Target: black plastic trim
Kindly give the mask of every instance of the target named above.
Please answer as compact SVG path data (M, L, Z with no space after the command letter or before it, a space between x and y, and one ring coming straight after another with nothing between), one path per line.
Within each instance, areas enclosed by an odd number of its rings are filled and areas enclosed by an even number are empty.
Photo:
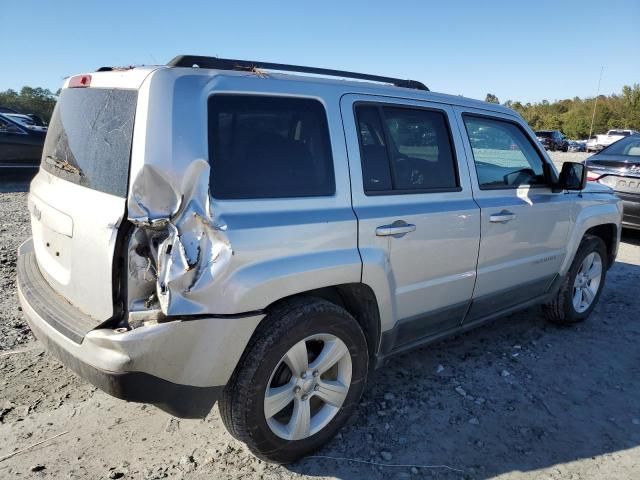
M398 336L397 328L398 329L407 327L402 324L406 322L398 322L393 328L382 333L379 352L377 356L376 368L381 366L387 357L440 341L473 329L491 321L504 317L510 314L533 306L547 302L556 294L563 283L566 276L556 275L553 279L544 293L528 300L509 307L497 310L482 317L473 320L467 319L459 325L446 330L435 333L431 335L415 338L411 341L399 345L394 341ZM429 315L425 316L417 317L411 321L424 321L429 318ZM456 305L452 307L448 307L453 314L456 310ZM444 308L440 313L446 311ZM469 313L465 316L468 317Z
M540 279L528 282L497 292L474 299L468 313L468 320L473 320L490 315L494 312L502 310L525 302L534 297L544 294L549 289L557 275L552 275Z
M269 70L300 73L304 73L337 77L349 78L384 83L388 83L400 87L420 90L429 91L428 87L419 81L346 71L313 67L257 61L233 59L229 59L214 57L190 55L180 55L173 58L167 65L171 67L195 67L220 70L251 71L257 70Z

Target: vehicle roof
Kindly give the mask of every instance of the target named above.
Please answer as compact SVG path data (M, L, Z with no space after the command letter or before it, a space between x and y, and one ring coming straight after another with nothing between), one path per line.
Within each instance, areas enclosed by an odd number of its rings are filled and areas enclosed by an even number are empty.
M134 87L139 84L149 75L155 72L175 73L176 77L188 75L225 78L231 81L243 77L253 77L280 82L292 82L316 85L325 89L332 89L337 95L356 93L435 102L493 111L518 116L517 112L499 104L495 104L460 96L395 86L390 84L378 83L367 81L323 77L309 74L296 74L273 72L258 73L243 71L185 67L171 67L163 66L145 66L109 71L103 71L87 73L92 76L91 86L101 86L108 83L117 76L117 83ZM69 84L67 79L65 87Z
M412 99L464 106L475 108L495 111L513 115L518 113L511 109L498 104L490 103L461 96L395 86L390 84L367 81L323 77L308 74L302 75L274 72L266 72L266 78L281 81L313 84L323 87L337 90L341 94L358 93ZM211 76L226 77L230 79L239 77L254 76L258 77L258 74L252 72L179 67L165 67L173 70Z

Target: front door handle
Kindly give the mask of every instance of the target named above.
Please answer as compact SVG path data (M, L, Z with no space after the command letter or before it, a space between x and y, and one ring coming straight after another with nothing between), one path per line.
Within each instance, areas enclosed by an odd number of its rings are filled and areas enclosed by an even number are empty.
M516 216L515 214L507 210L502 210L501 212L494 214L490 215L490 222L495 223L506 223L514 219Z
M407 234L416 230L416 226L413 224L409 224L401 220L397 220L393 224L380 226L376 228L376 236L392 236L396 238L399 238Z

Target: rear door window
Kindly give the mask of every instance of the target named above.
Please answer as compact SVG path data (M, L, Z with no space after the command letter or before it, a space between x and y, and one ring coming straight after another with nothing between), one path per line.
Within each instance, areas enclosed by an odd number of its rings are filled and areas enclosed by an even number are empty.
M334 172L326 114L323 106L318 100L297 98L241 95L214 95L209 98L209 158L211 165L211 185L213 196L219 199L285 198L296 197L329 196L335 193Z
M48 172L69 181L86 187L122 197L127 195L129 167L134 121L137 99L137 90L87 88L70 88L62 90L54 111L48 130L44 146L41 167Z
M383 106L363 104L356 106L356 114L360 144L364 191L369 194L394 193L414 193L438 191L454 191L459 189L455 158L446 117L442 111L407 107Z

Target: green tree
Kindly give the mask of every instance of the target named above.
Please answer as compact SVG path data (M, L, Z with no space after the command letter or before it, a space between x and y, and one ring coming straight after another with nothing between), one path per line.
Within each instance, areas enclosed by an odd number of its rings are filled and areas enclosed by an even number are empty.
M0 106L11 108L21 113L32 114L36 114L49 122L58 96L47 89L26 86L21 89L19 93L11 89L0 92Z
M546 100L536 103L523 103L509 100L503 104L519 113L530 125L534 130L541 129L559 129L572 138L586 138L590 130L595 98L582 99L578 97L550 102ZM624 86L621 94L603 95L598 96L593 126L593 134L605 133L610 128L623 128L640 130L640 83L629 86Z
M491 93L487 93L486 97L485 98L485 102L498 104L500 103L498 97L495 95Z

